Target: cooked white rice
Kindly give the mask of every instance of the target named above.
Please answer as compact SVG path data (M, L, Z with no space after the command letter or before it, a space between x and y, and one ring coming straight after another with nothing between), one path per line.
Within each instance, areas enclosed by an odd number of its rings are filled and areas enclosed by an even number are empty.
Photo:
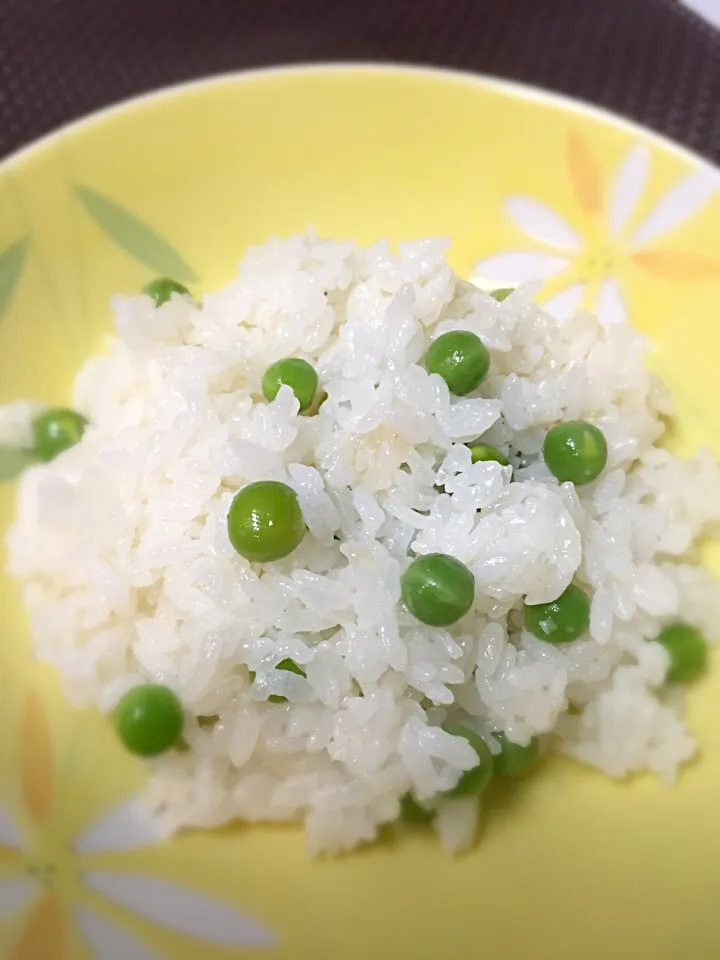
M152 680L169 685L183 701L187 752L171 751L153 763L148 795L164 831L233 820L304 820L311 851L337 851L374 838L380 825L398 818L400 798L408 792L439 811L435 824L447 849L462 849L473 839L478 803L440 798L478 758L467 741L444 733L439 724L451 718L478 730L496 753L495 729L519 743L552 732L552 746L617 778L649 769L668 783L696 748L680 717L680 697L663 689L668 654L651 639L663 624L680 618L699 627L711 643L720 639L720 588L696 560L697 541L720 516L720 471L709 454L682 462L657 445L669 407L667 393L643 368L644 342L626 325L605 330L588 314L561 323L533 305L531 284L499 303L454 275L444 259L445 242L430 240L403 245L396 255L385 241L367 249L307 235L248 250L235 282L195 304L177 295L158 310L146 296L114 298L115 330L107 355L88 360L76 379L73 404L92 421L80 444L47 465L30 469L21 481L17 520L9 535L11 572L22 582L37 656L59 667L72 701L110 711L129 687ZM260 566L244 561L227 541L226 516L235 490L261 477L282 480L296 489L310 532L286 560ZM400 575L415 554L447 552L468 565L476 580L475 609L451 629L427 628L400 604ZM558 421L578 418L598 424L609 442L609 464L599 480L578 489L553 479L539 455L546 430ZM427 374L422 360L430 339L451 328L477 332L492 353L491 374L475 396L453 399L441 377ZM552 646L522 630L521 603L554 600L574 578L592 594L590 634L570 645ZM271 404L262 400L260 381L268 365L283 356L303 356L315 366L328 397L316 416L299 416L296 398L286 386ZM504 450L515 469L490 462L471 463L466 442L480 437ZM22 438L35 409L12 407L0 421L0 433ZM272 668L288 656L304 668L307 678ZM196 718L219 716L214 726Z

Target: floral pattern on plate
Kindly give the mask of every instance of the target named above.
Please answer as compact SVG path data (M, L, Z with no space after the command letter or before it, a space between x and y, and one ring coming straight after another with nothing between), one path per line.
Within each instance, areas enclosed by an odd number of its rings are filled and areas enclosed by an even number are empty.
M136 800L119 805L88 825L78 836L66 835L64 818L53 814L68 798L57 794L63 783L57 778L51 731L41 696L31 688L24 697L20 715L17 771L22 803L21 828L4 805L0 805L0 942L10 943L9 960L73 960L80 955L103 960L157 960L173 957L178 936L192 939L199 954L207 957L210 946L255 947L271 944L274 938L269 931L228 904L153 874L143 865L135 872L122 864L110 869L97 856L151 848L157 839L150 817Z
M720 277L720 260L704 253L664 245L668 235L702 208L720 189L720 175L707 166L700 166L676 182L639 221L636 212L651 175L651 151L644 142L633 143L623 157L614 177L606 182L584 136L571 131L566 140L565 169L583 228L582 232L571 226L563 215L536 198L517 194L504 199L504 210L509 219L534 249L504 250L476 263L472 280L484 288L512 286L528 280L540 279L545 283L541 297L550 312L562 319L580 308L595 311L605 325L625 321L629 313L622 280L631 281L633 271L644 271L654 276L681 281L694 281Z

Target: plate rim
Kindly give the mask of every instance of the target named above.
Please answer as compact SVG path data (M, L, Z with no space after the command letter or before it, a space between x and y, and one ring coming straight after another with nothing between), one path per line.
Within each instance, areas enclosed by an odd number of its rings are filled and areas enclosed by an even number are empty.
M283 64L243 69L204 76L168 85L123 99L62 124L0 159L0 173L8 172L43 151L66 134L79 132L97 122L112 119L114 115L129 112L138 107L216 85L248 83L264 77L358 73L397 75L411 77L437 77L443 80L492 90L515 99L534 102L587 116L620 129L648 138L659 147L687 161L720 174L720 165L667 136L604 107L564 93L491 74L417 63L395 63L388 61L354 61L350 60Z

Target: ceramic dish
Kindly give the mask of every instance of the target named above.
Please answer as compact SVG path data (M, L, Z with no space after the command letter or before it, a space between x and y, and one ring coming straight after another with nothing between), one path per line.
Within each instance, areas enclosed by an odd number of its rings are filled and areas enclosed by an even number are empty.
M80 362L99 347L109 322L108 296L137 290L155 274L168 274L202 292L227 280L246 245L315 226L321 234L367 241L442 235L453 238L450 260L458 272L501 287L535 276L547 280L541 299L557 312L588 306L609 322L625 315L654 341L653 363L674 394L678 412L673 442L683 451L704 444L720 454L720 382L716 375L717 318L720 314L720 176L681 148L595 110L528 89L471 76L387 67L320 67L251 73L185 86L138 100L64 129L0 166L0 403L21 397L62 403ZM713 922L714 892L720 880L720 835L713 827L720 798L720 679L714 674L692 692L688 720L703 752L671 791L648 779L616 784L567 760L550 759L537 777L495 791L486 805L483 834L471 855L448 859L428 834L393 832L380 844L337 860L308 861L299 828L239 826L156 844L137 801L143 774L98 715L68 708L53 674L28 658L25 622L15 586L3 575L0 590L0 943L11 960L273 956L287 958L343 956L569 958L718 956L720 933ZM4 532L13 512L13 485L0 486L0 527Z

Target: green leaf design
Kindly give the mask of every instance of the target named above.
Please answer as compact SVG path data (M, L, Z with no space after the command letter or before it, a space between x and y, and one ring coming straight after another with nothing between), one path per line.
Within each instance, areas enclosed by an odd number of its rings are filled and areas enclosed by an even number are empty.
M133 257L160 275L184 282L197 281L197 276L188 264L170 244L134 215L103 195L89 188L76 184L73 187L75 194L92 220L113 242Z
M0 254L0 318L7 312L15 289L22 273L30 239L26 236L12 244Z
M0 445L0 483L13 481L28 467L37 462L37 458L32 451L24 450L12 447Z

